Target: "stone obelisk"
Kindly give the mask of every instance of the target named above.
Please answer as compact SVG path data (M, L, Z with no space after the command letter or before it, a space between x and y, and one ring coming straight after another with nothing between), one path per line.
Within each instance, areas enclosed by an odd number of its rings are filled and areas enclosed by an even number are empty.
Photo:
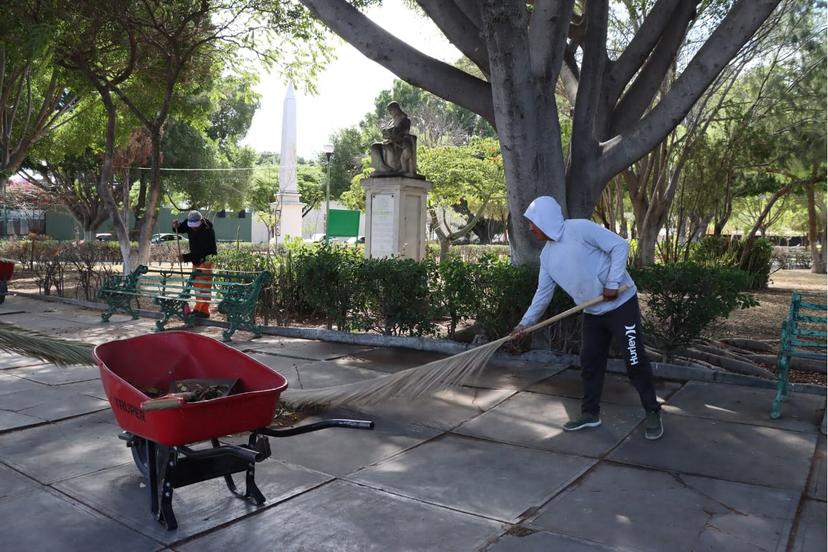
M296 109L296 101L292 84L289 84L284 98L281 141L279 180L280 184L276 202L271 205L277 211L279 218L277 239L280 244L288 236L302 238L302 215L303 205L300 200L297 184L297 159L296 146L297 142Z

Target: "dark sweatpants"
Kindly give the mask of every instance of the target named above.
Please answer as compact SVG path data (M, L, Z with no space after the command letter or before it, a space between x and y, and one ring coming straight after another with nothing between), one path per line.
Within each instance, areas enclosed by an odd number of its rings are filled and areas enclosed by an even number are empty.
M600 403L608 354L613 335L622 345L627 372L631 382L638 392L645 411L656 411L661 410L656 398L651 368L645 352L642 340L640 313L637 294L614 310L602 315L584 314L583 321L582 342L580 354L584 392L582 403L582 412L598 416L600 409Z

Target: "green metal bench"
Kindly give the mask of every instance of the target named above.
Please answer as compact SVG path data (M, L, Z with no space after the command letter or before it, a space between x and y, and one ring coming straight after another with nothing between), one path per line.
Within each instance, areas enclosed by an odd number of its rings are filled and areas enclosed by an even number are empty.
M215 269L208 271L197 269L183 273L176 270L151 269L142 265L130 274L109 276L105 280L97 296L108 304L108 308L101 316L106 323L114 313L120 311L130 314L134 319L138 319L137 302L141 297L149 298L160 307L162 318L156 322L156 331L163 331L168 321L174 317L181 319L187 327L193 327L196 315L188 308L189 302L194 301L216 304L219 313L224 314L230 327L223 331L223 341L229 341L237 329L244 329L253 332L257 337L261 335L261 327L255 323L255 311L261 288L271 280L270 272L246 272ZM198 288L196 284L206 285L207 281L196 278L208 274L212 277L209 287ZM137 308L132 307L134 300Z
M824 298L816 296L811 297L805 296L798 292L793 292L788 314L782 326L779 352L777 361L778 369L777 389L770 415L774 419L781 417L781 403L787 398L789 391L789 371L791 358L795 357L826 361L826 311L828 307L824 302Z

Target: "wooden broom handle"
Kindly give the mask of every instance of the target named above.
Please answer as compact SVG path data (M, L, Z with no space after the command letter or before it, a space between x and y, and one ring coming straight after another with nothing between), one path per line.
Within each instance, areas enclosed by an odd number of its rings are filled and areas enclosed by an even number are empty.
M523 333L528 334L579 312L585 309L605 301L603 295L601 295L571 308L525 329ZM494 341L502 344L514 338L511 334ZM618 296L629 288L629 286L623 285L618 288Z

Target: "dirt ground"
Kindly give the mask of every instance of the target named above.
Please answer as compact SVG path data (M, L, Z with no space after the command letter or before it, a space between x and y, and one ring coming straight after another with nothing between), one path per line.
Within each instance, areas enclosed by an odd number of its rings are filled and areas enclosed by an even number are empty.
M732 312L729 318L717 324L713 330L707 336L714 339L733 337L740 337L763 341L778 342L782 323L788 311L792 292L798 291L820 297L824 303L828 292L828 281L825 274L814 274L805 269L781 270L772 274L769 289L753 293L760 306ZM791 381L826 385L826 375L805 371L791 370ZM766 366L773 370L774 366Z

